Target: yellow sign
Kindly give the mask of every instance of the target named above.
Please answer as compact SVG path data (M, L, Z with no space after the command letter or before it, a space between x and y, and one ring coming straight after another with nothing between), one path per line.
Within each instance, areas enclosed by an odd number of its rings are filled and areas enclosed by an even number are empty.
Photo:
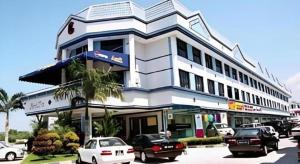
M229 101L228 103L229 109L233 110L248 111L261 111L261 109L262 108L258 107L252 105L241 103L242 102Z

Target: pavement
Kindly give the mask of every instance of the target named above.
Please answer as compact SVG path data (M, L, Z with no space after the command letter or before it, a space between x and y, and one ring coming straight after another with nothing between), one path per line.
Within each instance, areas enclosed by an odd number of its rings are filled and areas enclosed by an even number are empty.
M160 163L165 164L197 164L201 163L206 164L221 164L219 163L226 164L299 164L297 160L297 154L298 150L297 145L297 141L290 138L281 138L279 144L279 151L270 151L267 156L261 156L253 154L247 155L241 155L237 157L233 157L226 146L205 147L191 148L187 148L187 153L177 157L174 162L170 162L166 159L151 159L148 164L156 164ZM19 164L23 160L19 160L11 162L4 161L0 160L0 164ZM66 161L65 162L61 162L58 164L71 164L73 161ZM137 158L133 164L139 164L141 163Z
M198 163L207 164L221 164L219 163L226 164L299 164L297 160L297 151L298 153L297 145L297 141L290 138L281 138L279 144L279 151L270 151L267 156L251 155L242 155L238 157L233 157L226 146L225 147L201 148L191 148L187 149L187 155L178 156L174 162L170 162L165 159L153 159L148 163L153 164L161 163L166 164L180 164L178 163L185 164L200 164ZM138 160L135 160L135 164L139 164L142 163Z

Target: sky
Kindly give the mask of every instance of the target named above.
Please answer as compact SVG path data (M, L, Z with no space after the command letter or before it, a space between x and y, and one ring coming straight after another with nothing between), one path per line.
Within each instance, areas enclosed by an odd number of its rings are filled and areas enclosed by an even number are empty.
M251 0L246 1L236 0L228 0L224 1L216 0L181 0L181 3L191 10L200 10L204 16L209 25L221 34L234 43L238 43L246 54L268 68L269 72L273 73L279 79L287 84L293 90L293 99L300 102L300 56L299 52L300 44L300 1L296 0ZM19 92L27 93L50 86L18 81L18 77L49 64L54 63L54 58L56 53L55 44L56 37L58 30L69 15L77 12L90 5L112 1L104 0L50 0L46 1L26 0L0 0L0 7L0 87L6 90L9 95ZM11 113L10 120L11 128L21 130L30 130L31 117L26 117L23 110ZM137 3L146 7L152 4L159 2L159 0L133 0ZM0 113L0 131L4 131L4 115Z

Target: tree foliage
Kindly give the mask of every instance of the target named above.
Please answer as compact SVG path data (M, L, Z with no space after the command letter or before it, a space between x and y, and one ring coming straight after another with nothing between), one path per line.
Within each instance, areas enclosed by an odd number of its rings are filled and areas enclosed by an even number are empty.
M97 135L105 137L109 137L117 135L121 128L117 121L113 118L112 113L105 109L105 114L104 116L99 122L95 121L93 123L95 127L96 133Z
M33 145L32 152L37 155L44 156L50 154L54 154L54 153L59 151L61 147L62 144L60 140L60 136L55 132L46 130L47 129L41 129L38 133L33 142Z
M69 132L65 134L64 137L64 141L66 149L67 150L72 154L74 154L79 147L80 146L79 142L79 138L76 133L72 132Z

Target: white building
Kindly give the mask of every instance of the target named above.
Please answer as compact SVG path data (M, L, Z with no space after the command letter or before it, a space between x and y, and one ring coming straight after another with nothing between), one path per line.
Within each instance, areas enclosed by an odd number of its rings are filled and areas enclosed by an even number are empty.
M203 136L203 127L206 128L207 114L212 114L217 122L223 122L235 127L243 123L262 122L272 119L280 119L289 116L289 100L292 94L276 77L258 62L247 57L241 50L239 44L233 44L215 32L208 24L200 12L193 12L187 9L176 0L166 0L145 9L130 1L102 4L90 6L76 14L69 16L58 32L56 45L57 51L57 64L41 69L20 77L20 81L57 85L52 88L30 93L23 100L27 115L57 116L55 111L64 111L73 110L74 123L83 130L84 110L84 104L80 104L72 109L69 100L53 100L53 93L58 84L67 82L64 69L70 61L70 57L79 58L83 60L88 60L87 65L91 67L104 67L113 66L111 70L119 72L120 83L124 84L124 101L111 98L104 104L113 111L123 128L122 134L127 137L142 133L156 133L163 130L166 125L174 137ZM91 122L103 116L103 105L97 101L89 101L90 131L92 131Z

